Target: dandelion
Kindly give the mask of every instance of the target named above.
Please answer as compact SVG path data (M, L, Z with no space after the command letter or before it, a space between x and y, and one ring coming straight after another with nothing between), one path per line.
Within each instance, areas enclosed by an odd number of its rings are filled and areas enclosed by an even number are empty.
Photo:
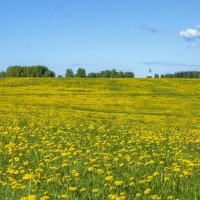
M119 180L120 181L115 181L114 184L118 186L122 185L124 182L125 181L121 181Z
M110 181L111 180L113 179L113 176L109 175L110 176L106 176L106 180Z
M144 193L146 195L150 194L151 193L151 189L149 188L145 190Z
M153 200L161 200L161 196L160 198L159 195L155 195L157 194L151 196L151 198Z
M77 187L75 187L69 186L69 191L76 191L77 189Z
M80 188L80 192L85 192L86 190L86 188L82 188L81 190Z
M140 193L136 193L135 197L138 198L142 196L142 194Z
M36 200L36 195L30 195L26 197L22 197L20 200Z
M69 195L65 194L60 195L60 198L63 199L68 199L69 197Z
M92 189L93 194L94 193L97 193L99 190L96 188Z
M88 170L89 172L94 171L94 167L89 167Z

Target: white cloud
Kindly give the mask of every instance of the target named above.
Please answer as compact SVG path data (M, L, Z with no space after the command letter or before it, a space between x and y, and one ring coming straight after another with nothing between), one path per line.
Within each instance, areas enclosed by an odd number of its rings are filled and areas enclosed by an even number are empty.
M186 47L191 48L199 48L200 46L199 45L194 43L195 44L190 44Z
M200 25L197 25L196 29L190 28L187 29L183 31L180 31L180 36L186 39L187 40L193 40L199 38L200 38Z

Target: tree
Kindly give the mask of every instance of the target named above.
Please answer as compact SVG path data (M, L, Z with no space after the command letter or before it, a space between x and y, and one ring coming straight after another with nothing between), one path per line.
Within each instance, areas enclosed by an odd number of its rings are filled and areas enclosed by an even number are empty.
M111 74L111 78L117 78L118 76L118 72L114 69L112 69Z
M98 73L89 73L87 77L94 78L134 78L134 73L132 72L127 72L119 71L119 72L114 69L112 70L105 70Z
M86 76L89 78L96 78L97 76L97 74L95 73L90 73Z
M49 70L45 71L43 78L44 77L55 77L55 73L52 71Z
M86 72L84 68L79 68L77 71L77 72L76 76L80 78L85 78L86 76Z
M1 71L0 74L0 78L2 78L6 76L6 73L3 71Z
M177 72L173 74L168 74L170 73L163 75L162 73L161 78L200 78L200 71L180 71L182 72Z
M135 76L133 72L125 72L124 75L125 78L134 78L134 76Z
M72 78L74 76L72 68L71 70L69 67L66 71L65 77L70 78Z
M120 71L119 73L118 71L118 78L124 78L124 72Z
M159 78L159 76L160 75L156 74L155 73L154 78Z
M55 77L55 73L54 72L49 70L46 66L42 66L38 65L36 66L11 66L7 68L6 73L6 77Z
M111 70L104 70L106 71L101 71L100 73L102 78L111 78Z

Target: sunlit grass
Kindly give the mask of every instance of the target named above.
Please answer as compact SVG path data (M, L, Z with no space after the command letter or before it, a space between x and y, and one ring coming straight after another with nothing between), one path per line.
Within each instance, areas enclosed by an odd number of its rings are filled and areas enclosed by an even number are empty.
M131 199L176 199L195 200L200 199L200 189L199 173L200 161L199 157L200 135L200 105L199 101L200 95L200 81L196 79L41 79L0 79L0 199L38 199L42 200L49 199L111 199L116 200Z

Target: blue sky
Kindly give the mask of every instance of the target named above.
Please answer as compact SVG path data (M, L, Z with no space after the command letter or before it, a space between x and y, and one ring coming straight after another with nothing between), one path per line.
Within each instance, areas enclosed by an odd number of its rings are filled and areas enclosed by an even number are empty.
M114 68L118 70L135 72L137 77L145 77L148 73L148 69L151 68L153 73L166 73L184 70L200 70L200 0L27 0L0 0L0 71L5 69L11 65L35 65L39 64L47 66L58 74L65 74L65 69L69 67L76 71L78 67L84 67L87 72L96 72L102 70Z

